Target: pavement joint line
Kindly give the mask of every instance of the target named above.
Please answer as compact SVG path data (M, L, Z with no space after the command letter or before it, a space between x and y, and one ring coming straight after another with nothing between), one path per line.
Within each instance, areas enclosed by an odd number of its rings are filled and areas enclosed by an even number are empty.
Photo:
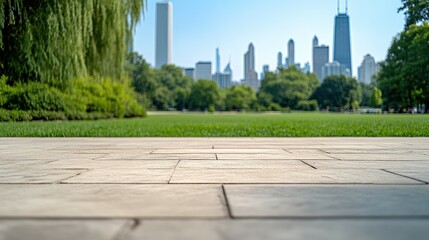
M225 186L226 185L222 184L222 190L225 202L225 203L227 210L228 216L230 219L234 219L234 215L233 217L231 206L228 198L226 192Z
M282 150L288 153L293 154L292 152L284 148L281 148Z
M308 163L303 160L300 160L301 162L310 167L314 169L318 169L316 167Z
M74 175L60 180L55 183L58 184L62 184L64 180L65 181L71 179L78 176L82 174L91 171L89 170L85 170L82 172L80 172Z
M137 228L140 223L140 220L136 219L131 219L129 220L121 226L121 227L114 235L111 239L112 240L117 240L124 239L125 236L131 231L135 230L135 228Z
M428 185L429 183L425 181L415 178L405 175L401 174L391 171L385 169L381 169L382 171L392 174L406 178L420 182L425 184Z
M174 183L158 182L135 183L131 182L127 183L109 182L81 182L77 183L61 182L58 184L64 185L218 185L222 184L229 185L252 185L259 186L263 185L270 186L268 185L278 186L276 185L291 186L295 185L302 186L366 186L424 186L429 185L424 183L419 182L415 183L286 183L258 182L236 183L215 183L211 182L205 183L200 182L198 183L194 183L188 182L180 183L172 182ZM0 186L5 185L55 185L59 183L56 182L51 182L29 183L1 183L0 181Z
M170 184L170 183L177 168L177 167L179 164L181 160L178 160L170 177L167 183Z

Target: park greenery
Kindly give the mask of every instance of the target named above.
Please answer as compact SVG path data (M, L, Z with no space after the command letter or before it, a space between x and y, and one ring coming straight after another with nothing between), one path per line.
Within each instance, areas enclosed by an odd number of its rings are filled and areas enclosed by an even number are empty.
M406 19L405 29L394 38L386 59L381 65L381 70L377 77L377 87L381 90L383 97L383 101L387 109L393 109L401 112L405 112L417 107L421 112L429 112L429 22L429 0L402 0L404 6L398 11L405 11Z
M372 114L309 113L278 114L264 113L257 114L251 113L217 113L213 114L167 113L158 113L142 119L121 119L117 120L46 122L6 122L0 123L0 137L335 137L429 137L429 115Z
M307 111L318 111L353 112L364 107L377 108L394 112L408 112L412 109L429 112L429 0L402 0L403 6L398 10L404 12L406 19L404 30L393 39L386 60L381 63L381 71L370 84L358 83L356 79L344 76L329 76L321 81L312 73L303 73L297 67L280 68L273 72L268 72L262 80L258 93L248 86L237 85L222 89L211 78L196 81L184 75L181 68L173 65L165 65L158 69L152 68L141 55L135 52L129 52L135 27L143 15L145 0L82 0L46 1L0 0L0 121L63 120L74 120L135 117L145 116L147 110L167 111L171 110L186 111L279 111L288 112L292 110Z

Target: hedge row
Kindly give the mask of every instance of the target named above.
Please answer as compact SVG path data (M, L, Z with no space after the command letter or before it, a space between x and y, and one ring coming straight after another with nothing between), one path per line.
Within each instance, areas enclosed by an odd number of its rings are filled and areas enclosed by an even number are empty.
M62 89L38 82L20 83L13 85L8 85L5 77L0 77L0 121L20 121L43 120L75 120L132 117L140 117L145 116L145 112L144 107L137 102L136 94L127 81L116 81L106 78L81 78L70 81L69 86Z

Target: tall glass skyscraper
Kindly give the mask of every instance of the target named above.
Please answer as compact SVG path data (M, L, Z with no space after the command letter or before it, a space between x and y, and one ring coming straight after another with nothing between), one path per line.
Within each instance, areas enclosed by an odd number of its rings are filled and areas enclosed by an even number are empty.
M346 10L345 14L338 12L338 14L335 18L334 42L334 58L333 60L338 62L343 65L345 65L349 70L351 76L352 74L351 48L350 31L350 22L349 17Z
M156 47L155 56L155 67L158 68L166 64L171 64L172 62L171 58L172 52L172 8L172 3L169 1L163 1L158 3L157 2L156 21L156 32L155 49Z

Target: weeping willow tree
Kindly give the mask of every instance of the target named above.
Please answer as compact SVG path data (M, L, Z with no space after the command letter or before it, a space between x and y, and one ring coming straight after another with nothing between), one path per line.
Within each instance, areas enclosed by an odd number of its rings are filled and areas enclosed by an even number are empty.
M0 0L0 75L7 75L11 82L18 82L39 81L54 84L64 85L73 77L92 75L108 76L116 78L121 77L124 67L127 45L132 43L132 34L143 13L145 0L46 0L42 1L26 0Z

